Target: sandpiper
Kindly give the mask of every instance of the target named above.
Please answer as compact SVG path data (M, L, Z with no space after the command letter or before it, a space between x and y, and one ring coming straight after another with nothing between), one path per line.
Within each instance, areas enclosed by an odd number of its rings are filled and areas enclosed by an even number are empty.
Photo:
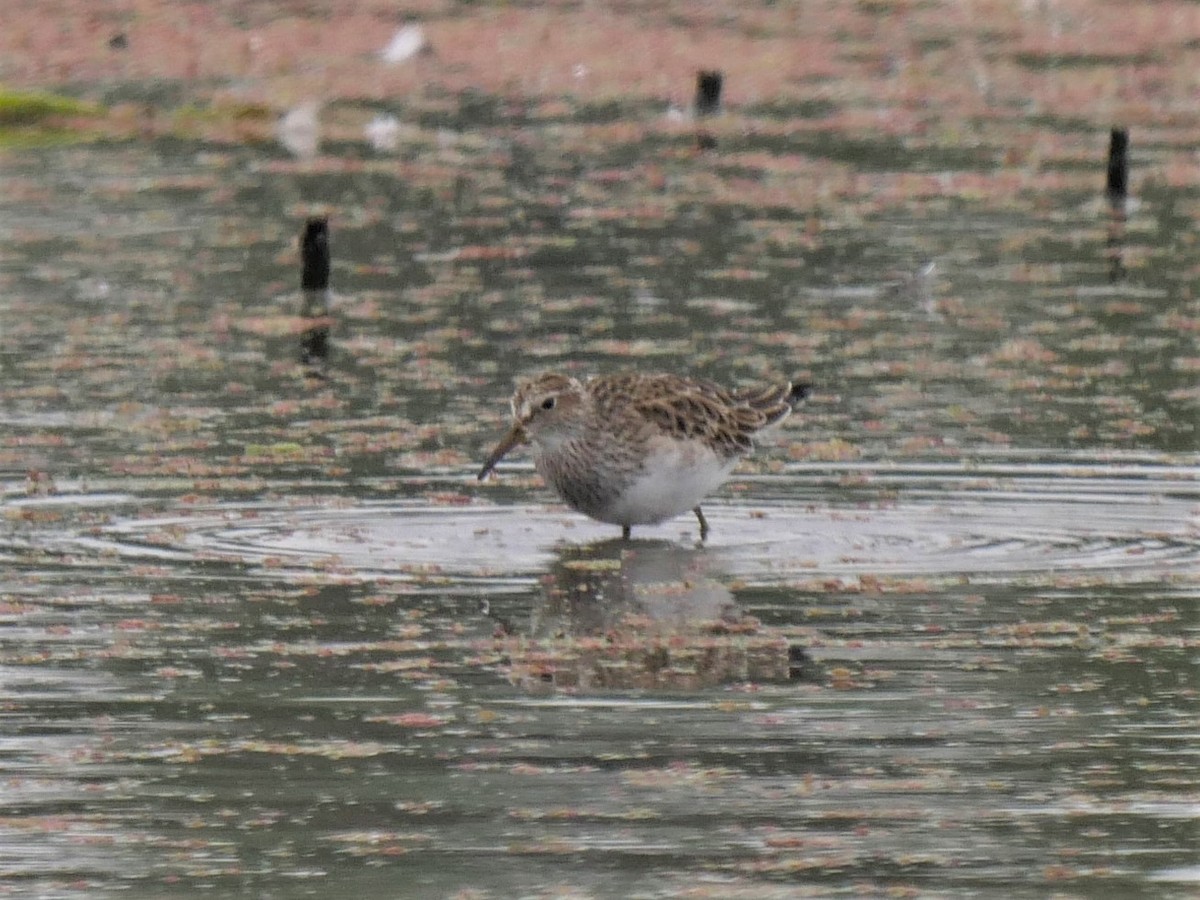
M749 389L728 390L712 382L669 374L622 373L597 376L585 381L548 371L520 383L511 400L513 425L488 456L477 477L484 479L510 450L523 443L532 443L535 468L569 506L597 520L621 526L626 539L634 525L658 524L691 508L697 518L702 541L710 529L699 504L703 498L722 484L740 459L752 452L754 435L783 419L808 395L809 385L783 381Z

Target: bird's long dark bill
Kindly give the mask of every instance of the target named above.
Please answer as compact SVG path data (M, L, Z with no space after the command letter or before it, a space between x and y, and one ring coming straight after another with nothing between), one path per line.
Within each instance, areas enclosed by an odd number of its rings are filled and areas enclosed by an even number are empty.
M477 476L479 480L483 480L506 454L515 447L526 441L526 434L520 424L514 424L510 430L500 441L491 452Z

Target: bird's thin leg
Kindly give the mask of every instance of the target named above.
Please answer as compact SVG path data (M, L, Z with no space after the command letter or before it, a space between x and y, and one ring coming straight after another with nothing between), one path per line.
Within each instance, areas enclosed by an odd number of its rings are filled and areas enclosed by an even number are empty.
M706 540L709 530L709 526L699 504L693 510L699 523L699 528L700 540L702 541Z
M631 525L622 525L622 538L625 540L629 540L631 536Z

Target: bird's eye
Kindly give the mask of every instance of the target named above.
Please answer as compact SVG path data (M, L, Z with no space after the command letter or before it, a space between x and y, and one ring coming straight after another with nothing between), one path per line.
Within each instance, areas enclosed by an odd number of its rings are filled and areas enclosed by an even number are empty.
M550 410L554 408L556 403L556 398L552 396L544 399L540 405L543 410Z

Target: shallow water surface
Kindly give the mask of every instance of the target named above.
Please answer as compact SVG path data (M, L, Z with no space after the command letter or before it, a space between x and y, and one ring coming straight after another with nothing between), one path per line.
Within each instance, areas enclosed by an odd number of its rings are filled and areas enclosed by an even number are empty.
M820 896L1187 897L1196 892L1197 750L1195 667L1200 540L1194 341L1200 283L1172 225L1199 189L1148 190L1115 249L1153 264L1113 274L1113 235L1087 189L892 205L853 195L814 233L808 211L745 205L712 184L781 177L753 166L786 151L750 129L735 137L736 173L669 134L615 149L601 143L569 173L556 147L570 126L557 123L514 144L503 127L442 135L438 158L309 167L247 150L169 142L8 154L5 167L0 424L1 870L8 894L37 896L790 897ZM812 379L816 395L705 508L714 533L700 546L690 517L636 531L632 542L555 504L519 453L483 486L473 472L501 428L513 377L541 366L692 369L733 383L787 370ZM333 206L335 294L324 356L313 357L296 285L295 238L313 198ZM887 145L845 160L888 187ZM614 160L651 158L664 179L648 200L638 164L622 175ZM979 160L946 154L947 183ZM819 137L789 151L820 158Z

